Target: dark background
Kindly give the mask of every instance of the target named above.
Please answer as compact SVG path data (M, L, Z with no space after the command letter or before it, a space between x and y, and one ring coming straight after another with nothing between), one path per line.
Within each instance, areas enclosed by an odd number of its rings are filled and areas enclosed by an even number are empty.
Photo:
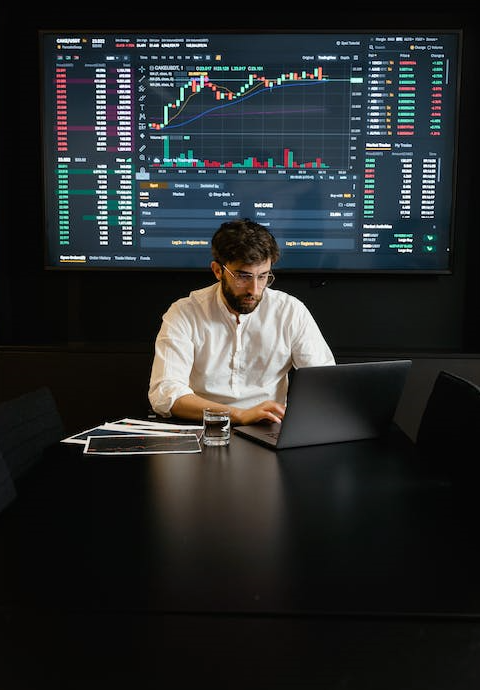
M231 7L227 17L226 6L208 5L193 14L171 8L165 16L161 5L132 7L123 10L85 3L62 6L60 10L36 9L19 18L17 7L0 10L2 65L0 124L0 364L0 399L40 382L51 384L51 368L58 373L60 358L80 351L91 359L84 365L87 372L103 367L96 353L139 354L143 357L136 393L144 399L154 340L164 311L173 300L211 282L210 272L131 271L58 273L43 270L42 187L40 145L38 29L139 29L165 31L249 30L300 29L311 31L329 29L463 29L463 55L461 83L455 241L453 275L443 276L360 276L332 275L313 280L306 276L279 276L275 286L299 297L310 308L338 359L388 356L471 358L479 375L480 332L479 313L479 233L477 188L475 173L477 132L474 98L478 81L478 34L473 12L457 2L447 11L433 10L418 3L402 4L401 11L385 10L384 4L348 5L338 13L316 4L275 13L243 4ZM60 376L81 385L70 362ZM124 379L129 374L122 359L114 373ZM32 363L33 352L43 355ZM112 383L107 379L104 386L112 391ZM59 356L52 362L52 352Z

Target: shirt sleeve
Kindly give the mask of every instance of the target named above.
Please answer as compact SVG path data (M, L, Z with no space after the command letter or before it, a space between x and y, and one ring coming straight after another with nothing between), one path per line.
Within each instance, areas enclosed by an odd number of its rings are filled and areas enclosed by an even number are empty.
M194 348L192 340L192 328L190 322L182 313L177 304L173 304L163 316L162 323L155 342L155 350L151 373L148 396L150 404L155 412L164 417L170 417L172 404L180 397L194 392L189 385L189 381L194 359Z
M333 353L326 341L312 314L302 302L297 302L295 312L294 326L292 341L292 360L294 368L300 368L314 366L318 366L335 365L336 363Z

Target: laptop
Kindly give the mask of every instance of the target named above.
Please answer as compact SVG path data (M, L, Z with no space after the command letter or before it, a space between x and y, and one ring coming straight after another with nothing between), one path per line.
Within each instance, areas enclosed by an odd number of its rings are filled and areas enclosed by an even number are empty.
M282 449L376 438L386 433L392 422L413 360L375 361L300 368L292 371L287 397L287 405L285 415L281 423L262 422L255 424L234 426L234 432L240 436L277 450Z

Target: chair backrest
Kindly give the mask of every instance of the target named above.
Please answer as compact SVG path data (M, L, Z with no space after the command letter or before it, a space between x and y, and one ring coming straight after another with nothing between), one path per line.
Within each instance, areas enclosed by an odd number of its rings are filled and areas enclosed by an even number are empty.
M0 513L16 498L16 490L9 470L1 452L0 453Z
M465 447L475 448L474 442L478 442L478 436L480 429L480 387L472 382L454 374L444 371L440 371L434 384L421 419L416 440L416 445L423 453L432 457L447 459L452 459L466 452ZM474 463L480 465L480 452L471 449L471 457Z
M45 386L38 389L24 394L0 404L0 449L11 476L14 481L26 473L42 456L45 449L61 440L64 435L64 426L55 401L49 388Z

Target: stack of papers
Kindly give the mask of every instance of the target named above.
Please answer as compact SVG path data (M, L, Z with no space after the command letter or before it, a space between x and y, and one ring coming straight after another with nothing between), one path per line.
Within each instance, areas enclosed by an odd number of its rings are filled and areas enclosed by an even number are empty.
M125 418L112 422L108 422L66 438L61 441L67 443L84 444L83 454L105 454L109 455L126 454L183 453L202 452L199 441L203 432L203 426L191 425L182 425Z

